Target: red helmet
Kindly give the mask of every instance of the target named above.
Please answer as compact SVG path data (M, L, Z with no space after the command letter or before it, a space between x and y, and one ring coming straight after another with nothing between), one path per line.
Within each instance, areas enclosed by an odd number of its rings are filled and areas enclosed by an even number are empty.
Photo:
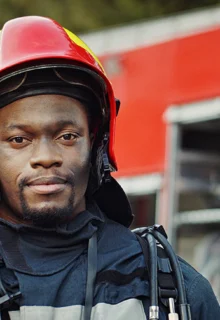
M102 133L102 137L99 137L99 145L96 146L95 166L98 174L98 182L99 188L102 184L103 180L113 180L108 173L117 170L117 166L113 148L117 108L112 86L106 75L104 70L100 62L93 52L87 46L87 45L74 34L64 28L52 19L35 16L28 16L15 19L8 21L4 26L0 34L0 100L3 106L11 102L5 103L9 95L25 82L26 75L34 70L53 69L57 75L65 81L69 83L72 81L62 76L62 68L69 70L76 70L82 72L83 85L90 87L93 82L97 83L102 96L101 104L102 108L101 113L105 120L105 128ZM119 191L114 181L114 185L113 189ZM19 99L14 92L14 100ZM118 220L121 219L114 219L126 224L129 224ZM84 83L87 77L87 84Z

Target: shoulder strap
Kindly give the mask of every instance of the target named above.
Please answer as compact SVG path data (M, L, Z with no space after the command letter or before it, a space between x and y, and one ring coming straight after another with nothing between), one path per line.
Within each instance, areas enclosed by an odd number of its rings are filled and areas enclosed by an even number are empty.
M157 243L157 267L158 275L157 274L158 281L158 286L159 300L167 309L169 306L168 298L172 298L176 301L178 297L177 294L178 294L177 289L175 277L171 266L170 261L165 251L162 246ZM143 253L145 261L149 276L150 278L149 257L149 249L146 235L150 227L145 228L140 228L133 230L141 246Z
M148 248L146 240L142 237L140 235L136 234L136 236L139 242L142 249L143 254L146 266L146 271L149 276L149 259ZM142 300L143 305L146 316L147 316L149 311L148 309L148 305L147 300L150 298L146 297L143 297Z

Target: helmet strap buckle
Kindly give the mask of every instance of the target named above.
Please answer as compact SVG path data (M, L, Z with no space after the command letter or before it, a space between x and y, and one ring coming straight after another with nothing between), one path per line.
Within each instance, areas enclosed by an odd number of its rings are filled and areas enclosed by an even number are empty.
M111 173L111 168L110 164L107 149L108 151L108 148L109 138L107 133L105 133L103 141L103 147L104 145L102 158L103 170L103 175L104 183L110 182L111 178L110 171Z

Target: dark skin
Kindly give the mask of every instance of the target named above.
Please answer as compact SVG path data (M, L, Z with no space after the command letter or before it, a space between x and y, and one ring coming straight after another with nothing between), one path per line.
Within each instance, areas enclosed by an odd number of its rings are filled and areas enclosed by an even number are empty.
M0 109L0 188L1 192L0 211L0 217L13 223L38 224L42 226L51 226L57 223L71 220L78 214L85 209L85 193L87 188L90 166L90 157L92 145L92 136L89 131L88 117L84 107L79 101L69 97L58 95L41 95L20 99Z

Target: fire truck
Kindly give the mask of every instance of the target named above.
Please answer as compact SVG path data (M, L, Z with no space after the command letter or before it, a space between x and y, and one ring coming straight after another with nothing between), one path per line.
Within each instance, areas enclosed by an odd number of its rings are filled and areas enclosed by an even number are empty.
M133 227L158 223L164 225L172 244L181 255L200 270L206 270L205 275L217 285L216 291L220 294L220 186L220 7L210 8L150 21L145 21L82 35L85 41L100 58L114 87L116 96L121 99L121 108L117 121L115 148L119 171L114 175L127 193L135 215ZM207 260L213 265L207 267Z

